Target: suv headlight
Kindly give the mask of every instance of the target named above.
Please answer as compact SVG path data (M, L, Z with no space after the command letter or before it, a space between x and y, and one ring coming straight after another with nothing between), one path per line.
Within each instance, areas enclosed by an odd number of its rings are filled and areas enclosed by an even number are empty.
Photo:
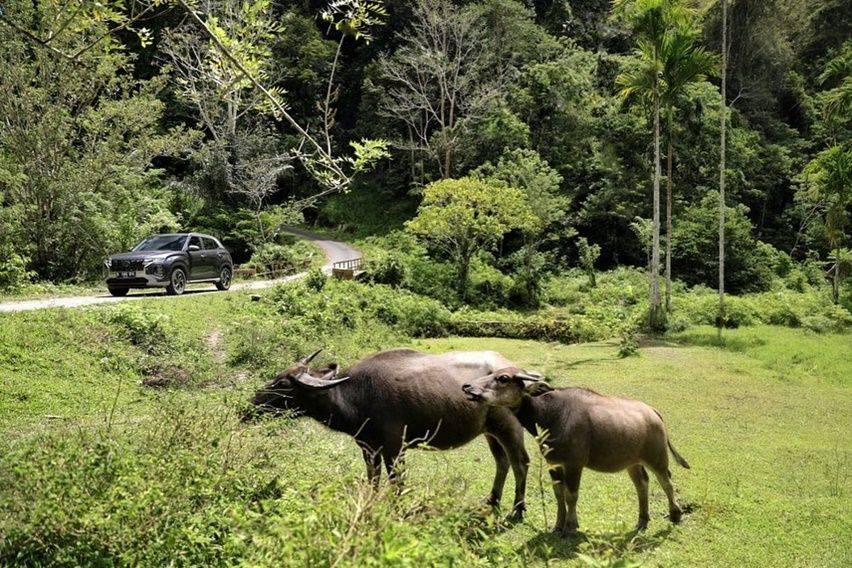
M111 266L112 261L109 257L104 260L104 264L108 269L112 267Z

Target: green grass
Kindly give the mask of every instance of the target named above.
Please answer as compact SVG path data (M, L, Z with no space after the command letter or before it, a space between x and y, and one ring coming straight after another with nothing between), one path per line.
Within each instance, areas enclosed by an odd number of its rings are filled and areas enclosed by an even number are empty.
M477 503L490 487L493 463L482 439L451 452L410 452L405 492L372 494L365 484L361 455L352 441L309 420L275 420L248 427L238 424L235 412L264 374L231 362L239 327L256 320L284 329L293 324L287 313L271 315L264 303L250 302L246 293L172 299L140 299L119 319L111 315L115 305L82 311L56 310L0 315L0 564L198 565L215 564L368 565L613 564L620 560L666 566L849 566L852 534L849 436L852 429L850 334L816 334L794 329L762 326L725 331L721 344L713 328L692 328L665 341L643 342L637 357L617 358L617 341L572 345L492 338L394 339L382 326L328 336L329 356L349 360L379 347L406 345L437 352L452 349L496 349L526 367L544 372L557 385L579 385L647 401L663 413L676 446L693 468L673 470L681 500L694 510L679 527L669 525L662 491L652 482L652 522L646 534L632 535L637 503L627 475L585 473L578 507L584 538L568 541L549 535L555 502L532 439L527 520L507 529ZM187 371L193 378L180 388L154 389L139 386L152 352ZM176 343L163 347L132 341L132 330L160 326ZM285 351L322 338L282 338L277 345Z

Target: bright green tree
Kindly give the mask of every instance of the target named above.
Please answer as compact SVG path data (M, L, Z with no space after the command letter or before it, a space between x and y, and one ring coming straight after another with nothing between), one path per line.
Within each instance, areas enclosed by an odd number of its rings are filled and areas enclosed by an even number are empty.
M600 255L601 249L599 245L595 244L589 244L588 240L584 237L577 238L577 246L580 265L586 273L589 278L589 283L590 287L595 287L596 283L595 264Z
M471 260L476 251L492 247L508 232L513 230L534 231L541 221L535 216L522 191L516 188L495 186L473 178L443 180L429 184L424 190L424 196L416 217L407 223L408 230L423 237L433 245L445 251L456 263L458 290L462 299L466 298L469 285L469 272Z
M832 295L836 304L839 300L839 293L842 280L842 267L844 256L840 251L848 240L847 230L849 223L849 211L852 206L852 146L848 145L835 145L819 153L805 168L803 176L805 198L817 204L824 213L825 235L829 246L832 251L833 265L831 269L832 279Z

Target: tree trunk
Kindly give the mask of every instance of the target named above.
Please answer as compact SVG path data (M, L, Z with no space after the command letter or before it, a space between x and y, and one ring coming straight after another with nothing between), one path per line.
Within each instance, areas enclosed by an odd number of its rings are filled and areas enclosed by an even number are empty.
M840 280L841 255L839 243L835 249L835 262L832 283L832 298L834 304L839 304L839 297L841 278Z
M669 110L667 118L667 127L668 131L667 142L667 183L666 206L666 239L665 268L665 309L667 313L671 313L671 268L672 246L672 193L673 183L672 179L673 171L672 165L673 161L673 136L671 110Z
M468 285L471 251L464 247L459 254L458 277L458 292L463 302L467 300L469 286Z
M650 302L649 317L649 326L652 331L661 331L664 327L664 314L662 308L660 294L660 181L661 177L660 156L660 105L658 87L655 80L653 96L654 146L653 208L652 245Z
M719 270L718 277L719 311L717 323L720 328L725 325L725 237L725 175L726 141L727 110L726 99L727 46L727 0L722 0L722 28L721 51L721 122L720 145L720 163L719 170L720 174L719 193Z

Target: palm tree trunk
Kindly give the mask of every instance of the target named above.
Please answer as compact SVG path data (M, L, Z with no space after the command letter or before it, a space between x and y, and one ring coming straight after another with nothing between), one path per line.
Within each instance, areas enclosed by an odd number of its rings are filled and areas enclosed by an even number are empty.
M673 145L672 112L669 108L667 115L667 180L666 209L666 238L665 267L665 307L666 313L671 313L671 275L672 239L672 195L673 183L672 179L673 171Z
M653 208L652 243L651 278L650 304L649 315L649 325L652 331L660 331L664 326L664 315L662 309L660 294L660 183L661 176L660 157L660 104L657 84L655 80L653 96L654 146Z
M721 329L725 323L725 196L725 174L727 113L726 96L727 41L727 0L722 0L722 28L721 51L721 122L720 145L720 163L719 170L720 174L719 195L719 270L718 279L719 305L718 324Z

